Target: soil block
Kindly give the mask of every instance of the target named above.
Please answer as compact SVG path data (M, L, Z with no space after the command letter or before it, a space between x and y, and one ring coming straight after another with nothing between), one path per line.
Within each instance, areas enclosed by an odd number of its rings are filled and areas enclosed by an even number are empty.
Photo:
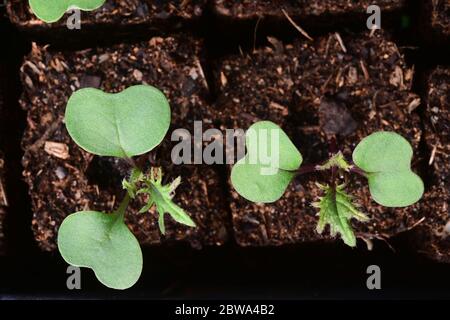
M424 237L420 244L423 252L433 258L441 261L450 262L450 211L449 207L450 199L450 67L438 67L428 75L428 85L426 101L425 141L429 150L428 166L431 177L430 181L430 185L426 193L422 208L424 215L428 217L424 222L422 227L425 231Z
M287 22L285 13L291 18L299 21L302 26L315 27L320 27L335 26L345 24L352 22L365 26L365 22L368 17L366 9L375 2L369 0L356 1L344 0L340 1L330 0L316 0L300 1L278 0L273 1L269 0L246 0L242 1L230 0L214 0L214 12L225 21L236 23L247 23L252 22L254 28L254 22L262 19L274 22ZM382 0L375 3L380 7L383 17L383 23L390 18L391 15L400 12L405 6L406 0ZM272 25L271 29L276 26Z
M172 127L161 147L145 156L153 165L161 165L164 169L166 180L170 181L181 175L182 183L176 191L175 202L187 211L197 224L198 228L189 228L176 223L166 214L166 236L160 236L155 210L145 214L136 213L143 206L143 199L139 199L127 212L127 222L142 244L158 244L164 241L186 240L194 247L199 248L203 245L222 245L227 239L227 221L229 217L218 172L211 166L188 165L174 166L171 161L171 146L169 142L172 128L185 128L192 132L194 120L212 121L208 111L207 97L208 91L200 60L201 42L188 37L174 37L162 38L156 37L146 42L130 45L120 45L108 48L96 48L73 52L51 52L45 47L33 45L32 51L26 58L21 70L24 92L20 102L21 106L28 111L27 126L23 139L24 159L24 177L29 186L33 211L32 228L40 247L46 250L54 250L58 226L69 213L87 209L110 212L125 195L120 183L130 167L121 160L104 157L96 157L81 150L69 137L64 124L64 111L68 98L77 89L85 87L95 87L111 93L119 92L132 85L145 83L156 86L164 92L170 101L172 112Z
M175 30L186 24L197 20L203 13L205 5L207 0L173 0L169 1L149 0L107 0L103 6L95 11L87 12L82 11L81 16L81 29L73 32L67 29L66 22L67 19L63 18L58 22L51 24L46 23L38 19L31 11L27 1L21 0L10 0L7 4L7 9L11 22L18 26L23 31L40 34L49 37L67 41L67 35L76 37L87 32L102 38L104 33L108 31L108 36L111 37L115 34L125 33L129 34L133 31L148 29L161 31ZM141 27L141 29L133 29L133 27ZM69 13L64 17L69 17Z
M428 36L428 40L431 40L433 44L444 41L446 45L450 44L450 2L447 0L427 0L423 2L424 7L424 16L427 20L424 28L426 31L431 33L432 37Z
M360 140L371 133L382 130L396 131L411 142L417 161L421 132L421 123L415 109L420 103L419 97L411 91L414 69L406 65L403 57L396 45L379 31L371 36L369 32L362 34L352 34L342 35L334 33L318 38L313 42L298 40L291 44L284 44L273 38L268 39L271 45L247 54L229 56L220 62L216 72L217 84L221 91L216 108L222 127L227 128L234 126L245 130L257 120L271 120L282 126L300 150L304 159L303 165L320 163L327 159L332 135L336 136L339 148L349 159L353 149ZM275 245L326 240L331 240L326 231L321 236L315 231L318 220L316 209L311 206L321 193L313 181L325 183L330 179L327 175L310 174L300 176L293 182L280 200L271 204L260 204L252 203L239 196L235 191L231 191L231 207L234 232L237 242L244 246ZM411 228L423 217L418 204L406 208L396 209L381 207L371 200L366 182L358 176L351 176L347 189L371 220L364 224L352 221L357 236L368 241L374 238L386 239ZM417 172L417 162L412 164Z

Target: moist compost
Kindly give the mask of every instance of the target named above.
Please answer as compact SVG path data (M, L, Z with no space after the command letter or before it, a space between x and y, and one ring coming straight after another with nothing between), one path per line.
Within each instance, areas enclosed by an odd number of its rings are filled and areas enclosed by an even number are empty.
M271 45L243 55L233 55L224 59L217 68L216 79L221 91L217 103L218 117L224 127L235 126L246 129L257 120L271 120L283 127L302 153L305 164L317 164L328 159L331 137L336 135L338 148L350 159L352 151L361 139L373 132L383 130L394 131L404 136L413 145L415 160L419 159L419 145L422 133L420 119L416 112L421 99L411 89L414 73L413 67L407 66L402 55L395 44L379 31L372 35L368 32L360 35L334 33L318 38L313 42L298 40L290 44L284 44L273 38L268 38ZM316 210L311 205L321 193L313 181L328 182L329 175L302 175L294 181L280 200L271 204L258 204L249 202L232 190L230 200L236 241L242 246L259 245L278 245L290 243L330 240L329 235L319 235L315 230L318 219ZM386 239L415 226L423 217L418 204L405 208L392 209L379 206L371 200L366 181L353 175L350 181L340 180L348 184L347 189L371 220L367 223L352 222L357 236L367 240L375 238ZM416 161L412 167L417 171L418 167Z
M279 0L274 1L266 0L261 1L257 0L246 0L242 1L230 0L214 0L214 10L219 16L237 21L252 20L263 18L270 18L280 20L286 20L283 10L292 18L299 19L303 22L315 24L323 24L330 25L336 23L335 19L342 21L349 18L352 19L367 16L366 9L375 2L369 0L358 1L344 0L340 1L328 0L303 0L299 1ZM383 0L376 3L384 14L399 10L405 6L406 2L403 0Z
M162 146L145 156L144 162L162 166L168 182L181 175L182 184L178 187L174 201L188 212L197 224L197 228L189 228L173 222L166 214L166 237L161 236L157 223L157 213L153 210L145 215L137 213L144 203L142 199L133 204L126 216L127 223L142 244L158 244L164 241L185 240L198 249L203 245L222 245L227 238L227 210L219 173L211 166L186 165L176 166L172 164L170 134L173 129L184 128L192 132L194 120L212 121L206 100L208 91L200 60L202 45L200 41L187 37L176 37L158 38L132 45L120 45L109 48L99 48L67 53L49 51L44 47L34 45L31 54L27 56L22 67L23 95L20 101L21 106L28 111L27 124L23 140L25 155L23 160L25 180L29 185L33 211L32 228L40 247L46 250L54 250L58 226L68 214L81 210L113 211L125 194L121 187L121 181L129 170L128 164L118 159L96 157L81 150L69 137L63 121L65 106L70 95L76 90L83 87L95 87L107 92L120 92L129 86L143 83L159 87L169 99L172 111L172 126Z
M450 262L450 211L449 207L450 199L450 67L438 67L430 73L427 80L427 89L425 118L425 140L429 151L428 166L431 176L430 186L425 194L423 203L421 209L425 216L429 217L428 222L424 228L423 240L420 244L424 253L437 260Z
M431 17L431 25L434 30L439 34L440 34L442 38L449 40L450 36L450 2L445 0L429 0L427 1L429 8L429 14Z
M82 26L81 30L69 31L66 26L66 19L62 19L56 23L48 24L38 19L32 12L28 5L28 1L18 0L12 0L7 2L7 9L11 22L18 26L22 30L32 33L43 33L48 36L60 38L68 35L76 37L86 31L94 33L97 32L101 33L108 32L108 34L126 32L126 27L135 26L141 26L150 28L161 31L173 31L180 28L185 24L198 19L203 13L207 0L173 0L169 1L149 0L107 0L105 4L100 8L91 12L81 12Z

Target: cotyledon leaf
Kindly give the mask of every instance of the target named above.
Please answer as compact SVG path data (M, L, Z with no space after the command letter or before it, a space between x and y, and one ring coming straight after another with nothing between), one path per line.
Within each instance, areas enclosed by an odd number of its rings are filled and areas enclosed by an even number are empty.
M142 271L143 261L141 249L136 238L124 223L122 214L118 213L109 214L93 211L83 211L69 215L63 222L60 227L58 234L58 247L61 254L65 261L74 266L91 268L94 272L99 281L108 287L116 289L126 289L134 285L139 278Z
M233 167L231 175L231 180L234 187L238 193L249 201L267 203L275 202L282 196L290 182L295 176L297 170L300 166L302 162L302 157L300 153L286 134L280 127L269 121L262 121L256 123L249 128L246 134L246 144L247 152L246 156L238 161Z
M163 93L154 87L146 85L135 85L117 94L105 93L100 90L92 88L81 89L72 94L67 104L65 118L66 126L71 137L80 147L91 153L102 156L112 156L124 158L143 154L151 150L161 142L169 129L171 116L169 103Z
M31 9L36 16L43 21L48 23L52 23L57 21L61 19L66 12L72 9L80 9L86 11L91 11L97 9L103 5L106 0L29 0L29 4Z
M420 177L411 170L411 162L413 154L412 148L408 141L399 134L392 132L376 132L363 139L354 150L353 155L353 160L356 165L367 173L370 191L373 198L379 204L389 207L402 207L410 205L416 202L422 197L424 190L423 182Z

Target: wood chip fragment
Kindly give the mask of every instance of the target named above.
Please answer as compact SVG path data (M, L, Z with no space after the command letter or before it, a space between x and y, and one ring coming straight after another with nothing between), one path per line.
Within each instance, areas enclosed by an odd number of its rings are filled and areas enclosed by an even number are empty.
M363 60L360 60L360 65L364 75L364 77L366 81L370 79L370 76L365 64Z
M408 113L410 113L416 109L421 103L421 101L420 97L413 99L409 104L407 108Z
M315 40L302 28L292 19L284 9L281 9L283 13L290 23L305 37L309 40L311 41Z
M6 196L5 189L4 189L2 180L0 178L0 206L8 206L8 200Z
M25 65L29 67L33 72L34 73L38 75L41 75L42 73L37 66L30 61L25 61L24 63L24 67ZM24 68L22 66L21 70L23 71Z
M347 53L347 49L339 33L337 32L336 31L335 36L339 44L342 49L343 52L346 53Z
M410 227L407 230L409 231L415 228L424 222L426 218L424 217L423 217L416 222Z
M435 145L434 144L429 161L428 165L429 164L431 166L433 164L437 150L437 146Z
M3 187L3 183L1 175L0 178L0 206L4 206L7 207L8 205L8 199L6 196L5 188ZM0 169L3 170L5 165L5 163L2 158L1 160L0 158Z
M202 65L199 59L195 59L195 63L199 72L200 75L202 79L202 81L206 89L209 90L209 86L207 81L205 75Z
M279 104L275 102L270 102L269 108L271 108L276 109L281 111L282 115L286 116L290 113L289 112L288 108Z
M51 155L61 159L65 160L69 158L69 148L66 144L57 142L47 141L46 141L44 145L44 148L45 152Z
M0 206L8 206L8 199L7 199L5 190L2 179L0 176ZM3 169L4 165L4 162L1 158L0 160L0 169Z
M222 87L226 87L228 83L228 81L224 73L222 71L220 74L220 79Z
M389 82L390 82L390 84L402 90L405 90L406 88L404 84L404 81L403 70L397 65L395 68L394 72L391 74Z
M136 80L140 82L141 82L143 78L143 74L140 70L136 69L133 71L133 75Z

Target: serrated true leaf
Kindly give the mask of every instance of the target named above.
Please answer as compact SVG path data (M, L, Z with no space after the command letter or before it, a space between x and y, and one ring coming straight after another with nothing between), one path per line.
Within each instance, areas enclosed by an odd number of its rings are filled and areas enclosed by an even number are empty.
M86 11L91 11L96 9L100 7L104 4L106 0L29 0L29 4L31 9L36 16L40 19L48 23L56 22L62 18L65 12L71 9L80 9Z
M343 190L343 186L339 186L334 190L328 186L324 187L325 195L321 198L319 202L314 204L315 207L319 208L319 221L317 227L317 231L320 235L327 224L330 226L330 235L335 236L338 232L346 244L353 247L356 246L356 239L349 221L353 218L362 221L367 221L368 219L364 214L357 210L350 197Z
M353 160L356 165L367 173L370 191L373 198L379 204L389 207L402 207L410 205L416 202L422 197L424 189L423 183L420 177L411 170L411 163L413 152L412 147L406 139L399 135L393 132L378 132L370 135L362 140L355 149L353 153Z
M170 106L164 94L156 88L145 85L136 85L116 94L105 93L99 89L87 88L78 90L71 96L67 104L65 120L69 134L80 147L91 153L102 156L112 156L124 158L143 154L151 150L162 141L170 126Z
M66 218L60 227L58 234L58 247L61 254L65 261L74 266L91 268L94 272L99 281L108 287L116 289L126 289L134 285L139 278L142 270L143 262L141 249L137 240L125 224L121 214L108 214L92 211L82 211L71 215Z
M192 227L196 227L195 223L186 212L173 201L174 192L180 183L182 178L177 178L170 184L166 185L162 185L162 172L161 167L157 169L153 168L149 177L145 177L144 182L147 188L139 190L139 193L147 193L149 196L149 202L140 210L141 214L147 211L155 205L159 215L158 221L160 230L162 234L165 234L164 214L168 214L177 222Z
M245 157L237 162L233 167L231 175L231 181L234 187L239 194L248 200L255 202L269 203L277 201L283 194L290 182L295 176L295 172L300 166L302 162L302 156L298 150L283 130L275 124L269 121L262 121L256 123L250 127L246 134L246 143L247 153Z

